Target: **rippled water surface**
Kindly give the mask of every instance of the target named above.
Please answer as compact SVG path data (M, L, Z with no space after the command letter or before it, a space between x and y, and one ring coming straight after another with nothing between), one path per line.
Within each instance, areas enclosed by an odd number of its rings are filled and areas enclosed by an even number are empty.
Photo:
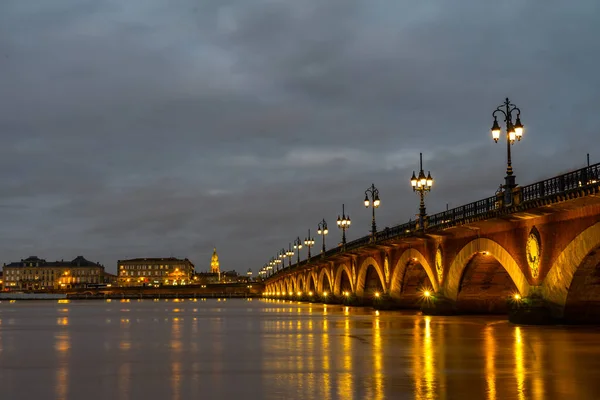
M44 302L0 302L0 399L29 399L360 399L600 399L600 336L598 329L566 327L520 327L509 324L503 318L453 317L427 317L410 313L384 312L362 309L256 300L197 300L178 301Z

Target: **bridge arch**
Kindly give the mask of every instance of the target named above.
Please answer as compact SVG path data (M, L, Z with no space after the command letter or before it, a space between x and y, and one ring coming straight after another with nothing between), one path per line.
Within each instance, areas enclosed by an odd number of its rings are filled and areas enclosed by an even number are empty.
M311 271L307 273L304 291L308 293L309 292L313 292L313 293L317 291L317 276L315 272Z
M305 281L304 277L302 274L298 274L295 281L296 283L294 290L296 292L302 292L304 291Z
M292 279L292 291L294 292L294 296L300 289L300 283L301 279L300 275L294 275Z
M367 257L363 262L360 267L358 271L356 282L356 292L357 296L363 296L364 294L366 283L367 273L370 267L374 268L379 278L381 287L383 292L386 292L385 278L384 273L378 262L372 257Z
M431 266L422 253L415 249L411 248L403 252L394 269L391 276L390 295L397 297L401 295L403 281L406 270L409 263L414 261L419 263L425 271L433 287L434 291L438 291L439 287L436 274L434 272Z
M333 291L333 280L329 270L325 266L318 272L317 285L317 290L320 295L326 291Z
M527 296L530 290L530 286L524 274L519 266L512 256L501 245L496 242L486 238L477 238L468 243L461 249L452 262L448 271L446 280L446 284L443 289L444 294L450 299L456 301L458 297L461 281L466 268L473 257L484 252L494 257L509 275L518 291L521 296Z
M564 249L556 259L546 276L541 286L542 295L544 299L554 305L557 309L559 316L563 315L567 301L568 294L576 272L590 253L600 246L600 221L586 229L574 238Z
M354 293L354 288L351 270L350 270L349 266L345 264L341 264L337 268L334 281L334 293L337 297L341 294L343 287L343 282L345 275L349 283L349 288L350 292Z

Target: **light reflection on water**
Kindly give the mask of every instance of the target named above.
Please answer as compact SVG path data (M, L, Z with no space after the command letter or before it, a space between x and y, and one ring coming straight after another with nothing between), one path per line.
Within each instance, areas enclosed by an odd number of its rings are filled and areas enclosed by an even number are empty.
M485 328L484 332L485 338L484 346L485 358L485 370L487 389L487 400L496 400L496 375L495 362L496 346L492 324Z
M423 400L462 398L538 400L557 398L595 399L600 388L600 346L597 329L569 327L519 327L497 318L457 317L430 317L413 314L276 301L180 301L132 301L124 309L121 302L72 302L65 304L38 302L0 303L0 386L2 398L79 399L183 399L194 398L237 399L374 399L402 398Z
M56 319L56 324L60 327L57 333L55 333L55 343L54 347L56 352L56 361L57 367L55 371L56 375L55 380L55 391L57 399L65 399L68 397L69 385L69 368L70 364L69 359L69 354L71 347L70 331L67 329L69 322L67 317L60 317Z

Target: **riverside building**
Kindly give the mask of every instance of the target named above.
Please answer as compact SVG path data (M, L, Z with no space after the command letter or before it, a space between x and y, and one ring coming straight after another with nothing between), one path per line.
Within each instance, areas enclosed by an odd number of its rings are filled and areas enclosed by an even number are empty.
M187 259L172 258L138 258L118 261L118 285L126 287L137 286L152 286L154 287L166 285L187 285L193 282L195 268L191 261Z
M3 279L4 290L17 291L57 290L62 289L85 288L91 285L97 285L103 282L104 268L101 264L90 261L81 256L79 256L70 261L57 261L49 262L34 255L20 261L3 265Z

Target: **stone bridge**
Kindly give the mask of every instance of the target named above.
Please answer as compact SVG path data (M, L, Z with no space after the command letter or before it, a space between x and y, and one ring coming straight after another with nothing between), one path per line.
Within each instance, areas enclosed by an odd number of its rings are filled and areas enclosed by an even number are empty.
M538 306L553 318L574 322L600 322L600 163L591 166L513 190L512 204L503 204L504 193L428 217L423 226L412 223L403 224L359 239L278 271L265 280L265 297L327 301L353 300L364 303L386 299L401 308L421 308L430 313L505 313L511 310L524 310L525 319L530 317Z

